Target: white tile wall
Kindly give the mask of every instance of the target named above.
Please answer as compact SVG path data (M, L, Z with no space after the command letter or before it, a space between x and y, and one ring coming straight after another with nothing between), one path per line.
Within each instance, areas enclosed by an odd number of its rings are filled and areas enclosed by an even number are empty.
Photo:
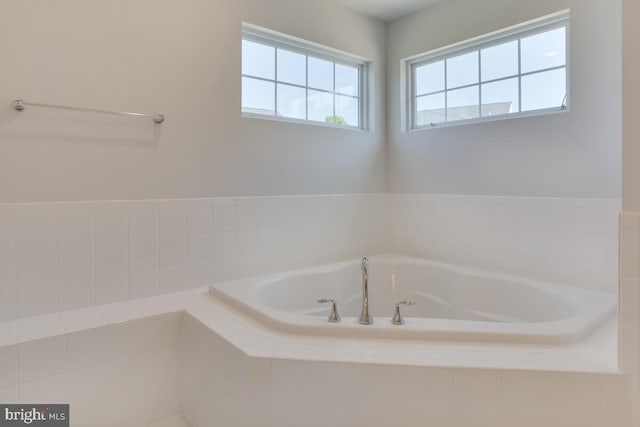
M618 217L620 209L620 199L571 199L412 194L389 195L390 229L390 251L495 271L559 282L595 290L615 292L618 278Z
M51 338L37 340L0 348L0 402L32 403L36 402L67 403L71 405L71 425L79 427L92 426L146 426L156 421L177 415L179 411L178 391L178 342L182 313L173 313L91 329L59 335ZM69 330L73 330L73 321L68 321Z
M368 426L525 427L551 426L556 427L632 427L633 377L622 375L574 374L547 372L428 368L254 359L239 353L223 340L190 316L184 316L181 339L181 399L184 417L195 427L218 425L277 427L286 426ZM201 369L207 363L212 369Z
M0 205L0 322L199 287L215 282L303 267L387 250L386 217L386 194L328 196L125 201Z

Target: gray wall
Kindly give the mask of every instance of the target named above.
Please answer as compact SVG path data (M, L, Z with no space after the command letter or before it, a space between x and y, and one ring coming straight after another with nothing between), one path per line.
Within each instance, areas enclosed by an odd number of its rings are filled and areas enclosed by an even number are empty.
M449 0L394 22L388 26L387 46L388 110L388 189L393 192L409 192L576 197L619 197L621 192L621 105L620 0L540 0L536 1L490 0ZM561 10L571 8L571 111L567 113L429 130L403 132L401 128L401 60L405 58Z
M628 211L640 212L640 124L639 115L640 111L638 98L640 94L640 43L640 28L638 24L640 17L640 4L635 0L623 0L623 89L623 204L623 210Z
M101 199L374 192L385 191L385 132L384 87L385 25L323 0L127 0L105 1L67 0L27 0L4 2L0 16L0 149L0 202ZM373 60L372 131L366 132L240 118L240 45L242 20L362 56ZM148 121L36 109L18 113L10 108L11 101L17 98L35 101L108 109L165 113L166 124L154 127Z

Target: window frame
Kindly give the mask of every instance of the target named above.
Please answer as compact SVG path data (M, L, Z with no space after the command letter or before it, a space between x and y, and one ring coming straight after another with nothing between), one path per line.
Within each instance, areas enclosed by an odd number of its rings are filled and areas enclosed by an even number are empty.
M244 111L241 100L241 116L247 118L254 118L301 124L353 130L368 131L369 127L368 88L368 77L370 61L362 57L331 48L312 42L277 32L251 24L243 22L242 27L241 42L245 40L264 45L274 48L275 66L273 79L264 78L243 74L241 65L240 78L248 78L268 82L274 84L274 115ZM308 90L330 94L334 97L333 107L334 117L336 113L336 96L347 96L358 100L358 115L359 125L343 125L312 120L308 119ZM306 80L305 85L295 84L278 80L277 70L278 66L278 48L306 56ZM278 85L283 85L305 89L305 119L278 116L277 111L278 93ZM315 88L308 85L309 67L308 69L309 56L333 63L333 91ZM336 91L335 72L335 65L342 65L357 68L359 83L357 96L348 95Z
M416 131L490 122L495 121L568 112L571 106L570 61L570 12L569 9L500 30L404 59L403 63L406 85L405 97L406 103L405 131ZM447 112L447 92L466 88L478 86L479 93L478 104L480 116L476 118L434 123L417 126L417 99L422 96L437 94L441 93L445 94L445 116ZM522 71L521 39L559 28L566 28L565 51L565 65L546 68L524 73ZM522 112L522 78L528 76L556 70L565 68L566 96L561 106ZM517 74L490 80L482 81L481 70L482 65L480 52L485 49L514 41L518 41L518 70ZM518 78L518 112L486 116L482 117L482 85L508 80ZM446 63L447 59L470 53L478 51L479 82L449 89L446 85ZM440 91L436 91L416 96L415 71L417 67L433 63L445 61L445 88Z

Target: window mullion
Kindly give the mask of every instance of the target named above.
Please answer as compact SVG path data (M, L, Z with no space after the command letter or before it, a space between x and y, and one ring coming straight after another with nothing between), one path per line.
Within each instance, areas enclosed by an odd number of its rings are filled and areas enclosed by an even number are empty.
M445 58L444 61L445 86L444 95L444 102L445 100L444 109L444 118L445 123L448 122L448 92L449 94L448 87L448 69L447 58Z
M335 79L336 75L335 68L335 62L333 62L333 122L335 125L336 117L336 104L337 100L336 91L336 84Z
M278 50L277 45L274 50L275 60L275 69L274 74L275 78L274 83L274 103L275 101L274 110L274 114L277 118L278 114L278 82L277 84L278 78Z
M522 68L521 45L521 38L519 38L518 41L518 113L522 112Z
M481 90L482 84L482 78L481 65L482 67L481 58L481 52L479 48L478 53L478 90L479 100L478 109L479 107L478 113L478 117L482 117L482 88Z

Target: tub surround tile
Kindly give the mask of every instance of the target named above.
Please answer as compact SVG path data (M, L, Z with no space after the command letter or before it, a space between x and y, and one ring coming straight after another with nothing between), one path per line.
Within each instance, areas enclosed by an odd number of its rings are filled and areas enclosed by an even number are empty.
M551 375L546 373L516 372L502 372L502 415L506 416L515 417L544 418L550 416L550 411Z
M129 240L140 240L159 239L159 215L156 201L148 200L150 201L129 201Z
M4 390L16 386L18 383L18 358L17 347L14 345L4 347L0 347L0 389Z
M484 371L474 370L459 370L454 373L454 412L460 415L485 416L493 416L500 415L500 403L501 383L500 372L488 370Z
M60 335L54 337L27 342L19 344L18 349L18 378L20 383L26 383L64 373L65 369L66 358L65 335Z
M191 244L194 236L189 236L189 241L185 235L181 237L160 239L159 244L159 262L160 266L185 265L188 258L187 253L191 254L191 247L188 253L188 242Z
M186 236L187 232L187 213L186 202L183 200L177 200L173 201L166 201L160 205L159 214L159 238L176 238Z
M66 375L61 374L46 378L20 384L18 388L18 399L19 403L23 403L42 402L63 404L68 402L66 379Z
M129 299L143 298L150 296L158 295L159 291L159 267L143 267L130 270L128 279L129 285Z
M517 348L488 345L483 348L445 343L352 342L347 345L340 339L322 339L276 334L217 303L202 289L56 314L63 325L51 339L64 346L36 341L19 345L17 351L30 369L30 381L19 380L19 386L0 387L0 394L26 401L33 399L72 401L78 417L100 414L100 407L118 404L124 414L135 413L144 426L153 419L154 401L170 412L178 409L178 348L197 348L190 363L203 381L185 375L195 395L201 395L200 420L206 420L211 409L232 425L242 425L241 420L253 420L248 425L324 425L365 421L372 425L423 425L426 421L435 426L561 426L628 427L629 377L617 375L591 375L547 372L556 369L576 369L583 360L578 349ZM108 359L103 358L104 351L90 352L76 362L69 364L70 348L66 340L85 335L80 329L84 323L92 328L86 335L91 338L97 327L106 333ZM186 323L202 324L203 334L192 335L176 324L183 321L181 311L189 312ZM516 366L536 372L460 369L474 363L481 367ZM45 347L55 357L34 371L34 355L41 357ZM443 365L448 368L389 366L384 363ZM244 393L229 387L219 372L225 372ZM198 405L197 401L184 403L189 417ZM227 396L223 404L211 404L215 396ZM221 369L202 370L203 363L213 364ZM275 390L278 394L273 400L260 398ZM388 390L399 393L388 404ZM92 338L74 347L91 346ZM605 346L603 340L591 343L596 348ZM327 363L321 360L348 361L353 363ZM155 319L148 316L173 312ZM335 410L322 410L335 403ZM141 395L148 397L141 401L133 398ZM592 347L583 354L595 354Z
M108 365L105 363L69 371L66 376L68 398L68 402L74 409L74 421L75 419L76 406L93 402L97 402L109 396L109 384Z
M192 235L197 234L211 234L213 231L213 210L211 206L204 207L188 207L188 234Z
M109 360L114 360L128 357L141 352L147 350L146 343L146 321L143 319L135 320L118 323L107 326L108 332L108 338Z
M94 205L95 227L95 238L97 243L101 243L115 241L129 241L129 228L128 203L124 201L107 201L105 202L96 202Z
M14 404L18 402L18 388L16 387L9 387L11 388L0 389L0 401L6 404Z
M618 252L617 218L621 201L606 199L574 199L400 194L388 194L390 246L392 252L407 254L543 280L555 279L571 285L599 291L614 292L617 284Z
M121 271L105 273L96 273L95 292L95 297L96 305L110 304L129 299L128 298L128 271Z
M53 250L57 247L56 216L56 206L53 204L20 204L15 206L16 211L15 226L15 243L17 252L29 252Z
M3 205L0 214L0 288L6 293L15 292L14 309L2 310L4 320L34 316L190 288L210 285L214 282L276 272L360 255L387 252L386 214L386 195L356 195L220 198L79 202Z
M159 293L164 294L182 291L187 289L189 274L188 266L185 264L179 264L175 265L161 265L159 275Z
M441 416L443 420L449 420L453 412L453 397L454 381L453 370L442 368L426 368L408 367L406 370L406 393L407 397L406 404L406 410L415 417L430 418L433 416Z

